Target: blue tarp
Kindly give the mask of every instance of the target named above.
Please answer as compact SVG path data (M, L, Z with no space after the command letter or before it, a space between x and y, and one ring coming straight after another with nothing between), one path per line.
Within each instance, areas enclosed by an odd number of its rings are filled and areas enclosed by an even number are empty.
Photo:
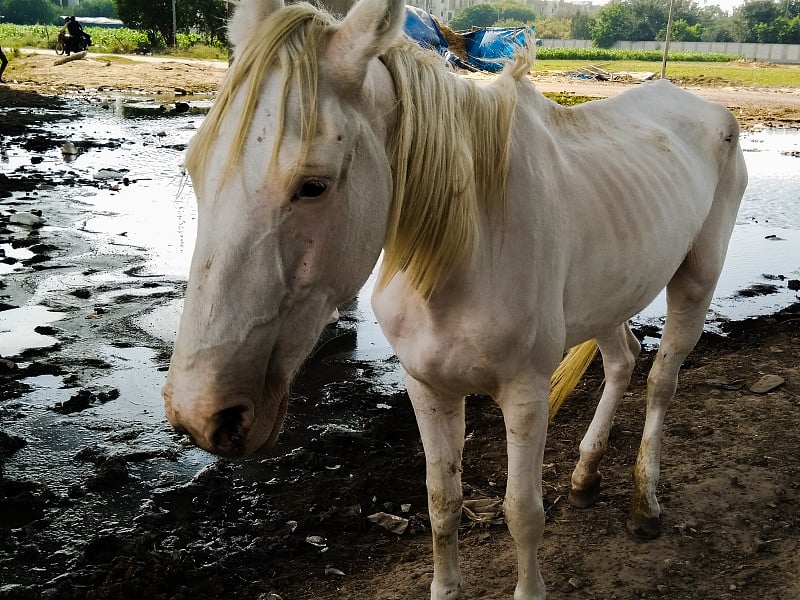
M406 5L406 18L404 28L405 34L423 47L429 48L441 53L448 48L448 44L431 15L420 9L415 7Z
M434 19L426 12L418 8L407 5L404 32L421 46L436 51L458 67L478 69L494 72L501 71L503 64L502 59L511 59L517 46L525 46L528 38L533 38L533 27L498 27L479 29L463 34L465 40L467 55L467 64L449 51L447 42Z
M469 63L480 69L493 72L501 71L504 64L502 59L512 59L516 47L525 47L528 37L533 38L533 26L529 27L495 27L475 30L464 34Z

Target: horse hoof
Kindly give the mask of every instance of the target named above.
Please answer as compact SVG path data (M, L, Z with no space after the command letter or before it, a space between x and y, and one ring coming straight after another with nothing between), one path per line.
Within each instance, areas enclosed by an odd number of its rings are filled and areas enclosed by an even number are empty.
M661 521L660 516L652 517L644 517L632 515L628 522L628 530L638 538L644 540L649 540L659 537L661 533Z
M571 487L568 498L569 503L576 508L587 508L595 504L599 497L601 489L602 476L599 472L595 472L582 478L579 482L579 486L575 484L575 477L573 477L573 484Z
M581 509L590 507L595 504L599 497L600 493L600 485L587 489L579 489L571 488L569 493L568 500L572 506Z

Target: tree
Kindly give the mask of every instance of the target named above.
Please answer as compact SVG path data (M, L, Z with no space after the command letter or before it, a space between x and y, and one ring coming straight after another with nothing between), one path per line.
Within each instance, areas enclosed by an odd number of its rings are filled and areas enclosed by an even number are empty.
M633 15L629 5L620 0L614 0L599 11L591 27L591 38L595 46L603 48L608 48L618 41L628 39L633 29Z
M74 6L72 13L77 17L97 17L116 18L116 7L113 0L85 0Z
M533 23L536 18L534 11L520 4L510 1L505 1L500 3L490 4L477 4L460 10L448 24L453 30L464 30L473 27L490 27L501 21L512 21L527 24Z
M138 0L115 0L118 17L130 27L141 29L147 33L150 43L156 47L172 41L173 31L172 0L151 0L145 3ZM192 27L202 32L211 39L221 39L224 35L224 25L227 13L225 0L181 0L176 3L176 27L179 32L188 32Z
M535 26L535 34L537 38L556 39L569 39L571 35L570 19L561 17L545 17L537 20Z
M712 42L729 42L734 41L733 33L733 19L717 5L705 7L699 11L699 22L703 27L701 37L701 41Z
M226 0L189 0L190 11L194 16L189 18L189 23L198 31L204 35L210 44L217 40L224 42L227 40L227 4Z
M759 42L768 43L778 41L771 39L772 35L770 25L780 17L785 14L783 5L771 0L749 0L735 11L733 16L735 40L741 42Z
M672 22L671 35L671 41L702 41L703 25L699 23L690 26L684 19L678 19ZM657 40L666 40L666 26L658 32Z
M136 0L114 0L116 5L119 18L129 27L143 30L147 34L149 43L153 46L161 46L167 41L172 39L172 6L170 0L153 0L149 2L140 2Z
M572 17L570 27L570 37L573 39L583 39L581 40L591 39L591 28L595 19L590 15L582 10L578 10Z
M611 4L601 8L591 28L591 38L598 47L609 47L619 40L643 41L651 41L664 38L663 34L658 34L666 27L668 16L668 3L663 0L613 0ZM675 0L674 20L683 20L687 27L692 27L699 22L701 12L694 0Z
M496 6L499 14L498 21L503 20L513 20L518 21L525 25L533 23L536 19L536 13L531 9L519 3L509 0L505 0L491 6Z
M7 0L3 8L3 13L6 21L18 24L54 24L59 23L58 16L58 8L49 0Z
M473 27L489 27L499 20L500 14L496 5L484 4L477 4L460 10L449 23L450 27L455 30L464 30Z
M629 0L629 4L631 13L631 21L632 29L626 39L634 41L651 41L656 39L659 31L666 26L668 15L668 3L661 0Z

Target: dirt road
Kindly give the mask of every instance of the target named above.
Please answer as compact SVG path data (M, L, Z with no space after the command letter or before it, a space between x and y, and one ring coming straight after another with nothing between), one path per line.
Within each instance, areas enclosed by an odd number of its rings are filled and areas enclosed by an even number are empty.
M22 57L13 57L5 74L9 84L0 88L0 103L5 94L15 91L34 92L50 94L70 92L90 93L96 90L116 90L128 92L172 92L175 88L191 92L208 92L216 90L225 74L227 65L225 61L202 61L164 57L152 57L101 55L89 54L86 59L55 66L55 53L31 54L23 52ZM760 123L778 126L800 126L800 89L733 86L718 80L704 83L675 81L700 96L725 105L733 111L745 127ZM549 75L534 71L532 79L541 92L553 94L567 94L591 98L612 97L640 83L587 80L557 75Z

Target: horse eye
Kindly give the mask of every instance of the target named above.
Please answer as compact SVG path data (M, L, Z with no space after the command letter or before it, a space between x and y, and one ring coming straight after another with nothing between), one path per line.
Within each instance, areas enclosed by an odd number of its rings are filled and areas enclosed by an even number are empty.
M327 189L328 185L326 181L318 179L310 179L303 182L297 193L293 196L292 201L306 198L317 198L323 195Z

